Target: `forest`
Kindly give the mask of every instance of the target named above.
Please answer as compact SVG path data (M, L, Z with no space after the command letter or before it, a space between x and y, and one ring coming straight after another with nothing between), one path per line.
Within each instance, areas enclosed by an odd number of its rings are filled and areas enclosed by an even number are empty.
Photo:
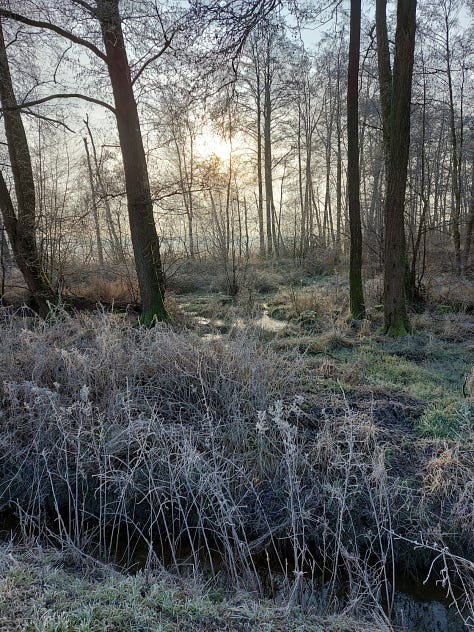
M474 629L474 5L471 0L167 0L0 0L0 613L0 630L43 632L153 631L452 632Z

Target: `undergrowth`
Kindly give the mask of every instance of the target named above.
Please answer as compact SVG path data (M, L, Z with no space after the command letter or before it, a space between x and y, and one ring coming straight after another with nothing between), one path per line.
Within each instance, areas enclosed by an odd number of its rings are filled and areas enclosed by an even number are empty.
M370 400L365 408L339 388L315 398L308 387L312 363L297 349L277 352L242 329L243 335L204 341L190 331L161 326L150 329L132 327L123 316L101 313L73 316L58 311L52 323L10 316L5 310L1 315L0 509L15 512L25 541L40 537L79 554L83 552L127 566L134 562L134 547L141 552L146 569L160 568L164 558L176 574L210 575L229 588L266 593L261 570L277 588L272 596L288 611L304 601L310 579L325 586L324 613L342 612L389 627L397 568L421 565L433 579L441 578L465 619L472 616L473 564L468 560L474 550L472 512L472 436L466 427L463 445L442 443L418 421L429 441L423 442L413 425L387 427ZM370 347L357 353L374 386L381 374L409 390L417 381L418 371L392 347L392 353L378 355ZM423 382L431 377L428 369L422 368ZM436 425L423 412L428 429ZM80 629L67 621L62 629Z

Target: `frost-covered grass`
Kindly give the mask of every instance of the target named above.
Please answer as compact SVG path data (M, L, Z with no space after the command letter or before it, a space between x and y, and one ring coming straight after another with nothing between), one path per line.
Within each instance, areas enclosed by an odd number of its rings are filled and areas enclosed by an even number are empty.
M124 316L99 312L72 316L58 310L48 323L3 311L0 316L1 389L0 448L0 509L15 512L23 538L44 537L67 551L83 551L107 561L134 562L134 546L145 552L143 569L159 567L162 553L175 574L208 574L230 590L251 590L263 595L262 566L286 578L280 601L287 613L299 602L303 580L314 578L327 586L327 611L344 610L359 618L386 621L382 602L390 601L394 567L431 567L431 577L464 578L466 598L472 588L473 520L472 452L473 440L469 405L455 395L448 367L463 366L450 342L439 343L426 333L399 341L383 341L369 321L355 329L346 315L335 313L329 299L317 314L324 322L321 332L301 320L268 341L253 327L240 326L228 335L202 339L193 330L159 325L152 329L137 328ZM142 598L137 578L121 578L114 601L124 621L109 629L127 629L129 613ZM53 617L50 629L78 629L79 613L63 624L53 604L43 617ZM443 404L452 416L463 406L464 423L450 426L433 412ZM452 548L442 556L419 540L421 532L424 542ZM102 578L96 590L100 604L108 590ZM100 629L101 618L86 620L85 629ZM343 576L347 590L341 603L337 582ZM289 343L303 333L310 346ZM102 610L87 602L94 617ZM205 614L204 627L212 625Z
M303 632L386 632L387 628L384 624L375 625L368 622L357 622L347 616L333 617L315 617L296 608L286 609L242 591L232 596L217 587L195 581L183 580L164 572L146 573L125 576L108 567L99 566L76 556L73 560L68 552L34 547L28 549L2 545L0 549L0 630L11 632L138 632L168 632L229 631L282 632L288 630Z

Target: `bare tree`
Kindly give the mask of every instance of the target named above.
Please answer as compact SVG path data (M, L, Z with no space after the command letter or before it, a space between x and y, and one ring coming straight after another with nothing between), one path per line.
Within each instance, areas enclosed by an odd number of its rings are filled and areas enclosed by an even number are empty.
M449 107L449 123L451 135L452 151L452 191L453 195L451 215L451 225L457 274L464 275L463 260L461 249L461 232L460 228L461 210L462 182L463 125L463 96L466 70L461 63L461 89L455 104L455 98L453 82L454 65L453 42L453 36L452 32L461 4L458 0L442 0L443 22L443 35L444 57L446 65L446 74L448 87ZM460 108L460 126L456 123L456 108Z
M95 19L100 27L105 53L100 50L95 44L50 21L36 19L4 9L0 9L0 16L41 29L49 30L76 44L83 46L106 64L114 98L115 107L107 106L115 113L124 169L130 229L142 304L141 323L149 325L156 319L165 321L168 317L164 303L164 280L160 252L160 242L155 225L146 158L141 133L137 106L133 90L133 82L127 56L119 7L119 0L96 0L95 5L75 0L70 0L72 6L81 8L89 18ZM158 58L170 45L172 35L165 35L163 47L147 58L135 75L135 79L141 74L145 67ZM66 95L51 95L51 99ZM76 98L84 95L73 94ZM104 103L94 98L94 102ZM45 101L44 97L36 102Z
M0 99L4 113L4 124L15 189L17 213L2 172L0 172L0 206L4 223L16 262L23 276L40 315L45 318L50 310L50 303L57 298L41 265L36 240L36 196L29 148L25 131L13 88L2 26L2 20L0 15Z
M352 316L357 319L365 317L365 308L363 295L362 272L362 236L360 206L359 136L358 128L359 124L359 67L360 45L361 0L351 0L349 56L347 94L347 135L348 139L347 162L347 177L349 212L351 241L350 252L350 269L349 273L350 291L350 307Z
M103 247L102 242L98 209L96 191L92 168L89 149L88 148L87 138L84 137L83 140L86 154L89 180L91 191L91 202L93 214L96 237L97 252L100 267L104 265Z
M124 262L124 254L120 236L120 231L117 231L116 223L113 218L111 206L109 200L109 196L102 172L100 162L97 154L96 143L87 117L84 122L86 126L92 149L92 159L94 166L94 173L89 176L93 178L97 185L98 189L98 193L104 206L106 223L109 235L112 253L112 259L116 262ZM87 155L87 141L85 138L86 153ZM88 164L90 161L90 156L87 156Z
M391 86L391 105L387 133L389 151L387 157L387 187L385 205L384 274L384 331L390 335L396 336L405 334L410 331L410 324L407 316L405 294L405 273L406 269L404 215L404 211L410 138L410 110L416 22L416 0L397 0L397 25L395 39L394 65Z

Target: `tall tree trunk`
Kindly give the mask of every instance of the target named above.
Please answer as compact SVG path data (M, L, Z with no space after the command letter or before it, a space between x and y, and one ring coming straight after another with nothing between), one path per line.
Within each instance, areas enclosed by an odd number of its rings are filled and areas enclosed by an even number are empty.
M5 292L5 285L7 269L7 265L9 265L10 261L10 256L8 242L5 235L5 229L3 223L0 229L0 267L1 271L0 288L0 299L2 298Z
M195 259L193 197L192 191L194 176L194 161L193 154L194 148L193 137L193 133L188 124L188 129L190 136L190 165L189 169L187 168L186 149L185 150L186 141L183 130L177 125L172 124L173 139L175 147L178 164L178 168L181 192L185 209L187 229L184 230L184 243L186 249L186 232L188 240L187 242L189 255L191 259ZM183 145L181 151L180 144L180 134Z
M414 213L414 217L412 237L412 258L406 291L411 302L417 302L421 300L420 288L419 288L422 276L418 274L417 270L421 247L426 231L427 216L429 212L431 193L431 182L429 174L429 165L427 168L426 151L426 93L427 89L426 80L424 76L423 87L422 126L421 149L417 171L420 175L419 189L420 193L421 211L419 217L418 226L415 231L417 212ZM414 234L416 231L416 238Z
M262 159L262 108L261 99L260 76L259 66L256 70L256 97L257 119L256 123L257 127L257 175L258 197L257 207L258 213L259 239L259 254L263 259L265 256L265 237L264 224L263 201Z
M474 153L471 160L471 182L469 204L464 248L463 255L463 272L466 273L469 261L474 225Z
M190 255L191 259L195 258L196 253L194 231L194 201L193 197L194 175L194 131L188 124L188 129L190 136L190 146L189 169L187 180L188 184L188 192L187 196L188 200L187 210L188 222L188 231Z
M248 215L248 209L245 194L243 200L244 214L244 218L245 240L245 257L248 262L250 255L250 242L249 238Z
M131 236L142 304L141 323L150 326L156 319L165 321L168 317L164 303L164 279L160 253L160 245L153 214L153 205L150 190L147 165L137 109L123 36L118 0L97 0L97 13L107 57L108 67L114 98L118 131L123 161Z
M96 179L104 204L105 216L112 248L112 257L115 262L122 262L124 259L124 254L122 244L118 233L117 232L113 218L108 196L107 189L102 176L97 153L95 141L88 120L87 116L85 122L91 144L93 161L94 163Z
M384 285L384 329L387 334L395 336L403 335L411 330L406 310L405 293L405 278L406 264L404 218L404 211L410 139L410 109L416 21L416 0L397 0L397 23L392 88L392 102L389 133L390 149L388 165L387 189L385 202Z
M51 287L41 264L36 242L36 201L31 159L25 131L14 92L6 50L1 19L0 20L0 100L2 105L5 130L15 189L17 210L16 214L10 194L2 173L0 171L0 207L5 227L16 262L23 276L41 317L45 318L49 312L49 303L57 298Z
M342 220L342 150L341 137L342 133L341 128L340 113L338 110L337 117L337 150L336 183L336 239L335 250L336 260L339 261L341 254L341 242ZM340 104L337 109L340 110Z
M267 234L267 253L270 258L273 252L274 238L274 218L275 212L274 203L272 173L272 156L271 133L271 117L272 113L270 68L266 66L265 73L264 96L264 161L265 183L266 212ZM268 49L266 64L270 65L270 53Z
M362 272L362 236L360 206L359 153L359 134L358 130L359 118L358 86L359 72L361 10L361 0L351 0L350 19L350 33L347 90L347 134L348 138L347 171L348 199L351 243L350 248L350 269L349 273L350 291L350 308L352 316L357 319L365 318L365 308L363 295Z
M304 252L307 254L312 244L312 237L314 216L312 206L312 136L310 131L306 125L305 137L306 151L305 176L304 209L305 224L304 229L305 233L304 244Z
M306 206L304 202L303 185L302 149L301 136L301 126L302 116L300 103L298 101L298 120L297 143L298 171L298 184L300 207L300 238L299 255L302 260L307 255L307 241L306 228L307 224L306 211Z
M97 199L95 186L91 162L87 140L84 136L83 141L84 143L87 161L92 203L94 222L96 237L96 241L99 264L102 268L104 266L104 262L102 241L97 203Z
M342 220L342 105L341 82L342 67L341 62L342 39L338 49L337 60L336 98L336 126L337 144L336 167L336 231L335 254L336 262L339 262L342 250L341 242Z
M383 135L385 166L385 177L388 177L390 147L390 125L392 102L392 75L389 46L386 15L386 8L387 0L376 0L376 28L377 50L377 57L381 112Z
M449 10L445 9L445 49L446 69L448 84L451 140L452 144L452 188L453 196L451 218L451 223L455 257L456 271L458 275L463 275L462 265L460 224L461 206L461 168L462 146L462 134L460 141L456 127L456 109L457 105L454 100L452 74L452 70L451 66L452 60L450 37ZM461 114L462 112L462 98L461 100Z

